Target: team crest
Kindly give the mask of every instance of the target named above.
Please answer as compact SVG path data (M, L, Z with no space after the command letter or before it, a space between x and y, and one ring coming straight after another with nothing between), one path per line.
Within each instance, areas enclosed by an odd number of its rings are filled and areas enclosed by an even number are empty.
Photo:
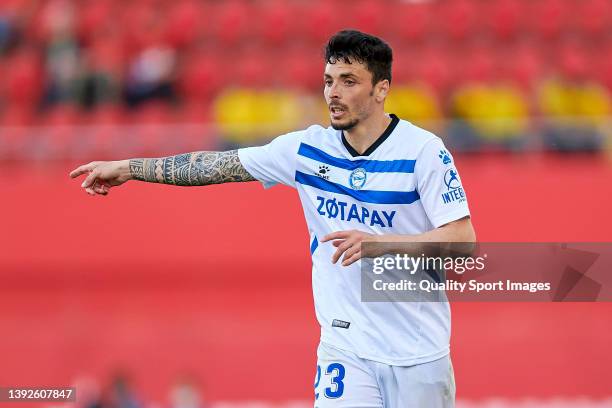
M367 176L366 170L362 168L358 168L354 170L350 173L349 180L349 184L354 190L358 190L362 189L366 182Z

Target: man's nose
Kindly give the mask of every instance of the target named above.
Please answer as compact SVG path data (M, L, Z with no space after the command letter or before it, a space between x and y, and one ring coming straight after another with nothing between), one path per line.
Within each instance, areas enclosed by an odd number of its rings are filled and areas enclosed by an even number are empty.
M341 94L340 94L338 85L335 83L331 85L329 91L329 95L330 99L339 99L341 98Z

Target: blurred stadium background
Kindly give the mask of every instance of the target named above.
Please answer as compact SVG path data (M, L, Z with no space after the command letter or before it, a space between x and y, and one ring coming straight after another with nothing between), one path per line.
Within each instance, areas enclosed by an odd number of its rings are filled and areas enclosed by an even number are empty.
M612 165L610 161L612 69L612 3L608 0L257 1L133 0L0 0L0 334L0 385L79 385L79 407L310 407L318 332L312 305L307 235L296 194L280 187L267 192L254 183L194 190L133 183L104 198L89 198L66 176L73 166L87 161L173 154L184 151L222 149L263 143L273 136L314 123L328 123L322 96L322 46L330 34L348 26L383 36L395 50L394 77L387 110L438 133L456 154L480 241L611 241ZM475 303L453 305L453 354L460 407L612 407L612 304L537 304Z

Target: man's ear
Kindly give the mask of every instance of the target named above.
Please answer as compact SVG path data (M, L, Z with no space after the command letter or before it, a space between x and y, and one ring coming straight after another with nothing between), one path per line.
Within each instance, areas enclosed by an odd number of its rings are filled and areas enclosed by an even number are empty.
M377 102L382 103L385 99L386 98L389 91L390 85L389 79L385 79L380 81L375 85L374 95Z

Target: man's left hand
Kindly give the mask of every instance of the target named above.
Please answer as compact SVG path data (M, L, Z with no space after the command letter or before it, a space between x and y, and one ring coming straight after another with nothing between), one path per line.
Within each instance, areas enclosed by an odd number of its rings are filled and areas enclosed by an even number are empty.
M376 235L370 234L356 230L349 230L347 231L339 231L326 235L320 242L324 242L332 241L332 243L337 249L332 258L332 263L336 263L342 257L342 266L348 266L362 258L361 242L372 242L376 240Z

